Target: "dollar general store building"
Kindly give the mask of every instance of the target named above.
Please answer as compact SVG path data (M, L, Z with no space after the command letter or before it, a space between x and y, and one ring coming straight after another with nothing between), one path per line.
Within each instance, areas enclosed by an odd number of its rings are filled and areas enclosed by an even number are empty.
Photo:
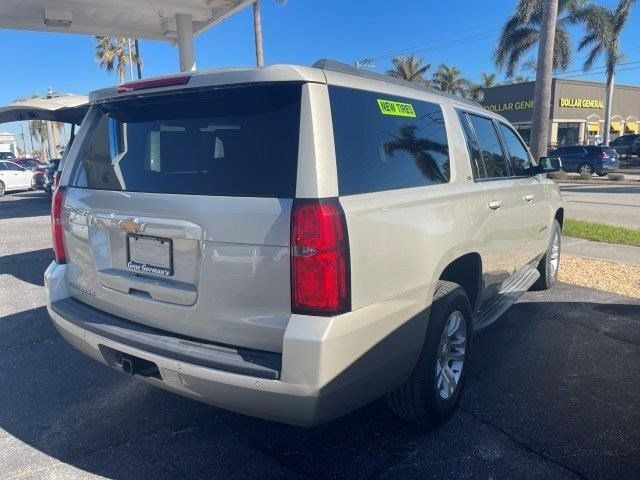
M549 141L552 147L569 144L596 144L602 140L605 106L605 84L593 82L554 78L552 84ZM484 92L483 106L487 109L501 114L516 126L524 140L529 142L533 110L535 81L487 88ZM640 87L615 85L611 116L611 129L610 136L612 140L623 134L640 133Z

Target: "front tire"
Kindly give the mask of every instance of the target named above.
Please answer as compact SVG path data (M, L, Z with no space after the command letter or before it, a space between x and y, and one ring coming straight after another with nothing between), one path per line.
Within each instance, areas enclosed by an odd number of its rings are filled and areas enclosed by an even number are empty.
M557 282L557 276L559 268L561 249L562 233L560 225L556 218L554 219L550 239L546 253L540 261L537 268L540 274L539 278L532 287L532 290L546 290L554 286Z
M442 423L452 415L458 405L465 381L466 364L469 357L470 345L473 331L471 306L464 289L456 283L440 281L437 285L430 311L426 336L421 354L410 376L402 386L387 395L387 401L390 408L394 413L403 419L429 427L433 427Z

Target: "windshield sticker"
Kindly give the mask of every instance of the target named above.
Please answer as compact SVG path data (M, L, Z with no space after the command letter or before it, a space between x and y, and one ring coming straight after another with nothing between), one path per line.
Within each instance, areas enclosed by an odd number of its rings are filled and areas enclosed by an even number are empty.
M381 99L377 99L378 105L382 114L389 115L415 118L416 114L414 110L412 105L408 103L404 103Z

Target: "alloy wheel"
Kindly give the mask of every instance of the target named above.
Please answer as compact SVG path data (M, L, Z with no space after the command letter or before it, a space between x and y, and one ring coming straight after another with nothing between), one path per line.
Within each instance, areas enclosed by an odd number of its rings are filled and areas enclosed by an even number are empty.
M467 344L467 330L466 321L463 315L458 309L450 314L444 327L439 346L438 355L436 362L436 389L441 398L446 399L450 398L455 392L460 380L464 363Z
M593 172L591 165L587 164L582 164L579 169L579 173L582 174L592 174Z
M560 235L558 231L555 231L553 235L551 246L550 259L549 266L550 264L550 274L553 279L557 275L559 263L560 255Z

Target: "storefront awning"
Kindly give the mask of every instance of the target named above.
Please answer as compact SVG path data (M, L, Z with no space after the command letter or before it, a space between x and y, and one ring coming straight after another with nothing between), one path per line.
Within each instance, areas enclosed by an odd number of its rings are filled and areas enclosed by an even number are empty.
M625 126L625 128L628 133L632 133L637 134L639 129L638 122L627 122Z
M600 131L600 127L599 123L591 123L587 125L588 131L589 132L593 132L597 133Z
M611 122L610 129L612 131L619 132L623 129L622 128L621 122Z

